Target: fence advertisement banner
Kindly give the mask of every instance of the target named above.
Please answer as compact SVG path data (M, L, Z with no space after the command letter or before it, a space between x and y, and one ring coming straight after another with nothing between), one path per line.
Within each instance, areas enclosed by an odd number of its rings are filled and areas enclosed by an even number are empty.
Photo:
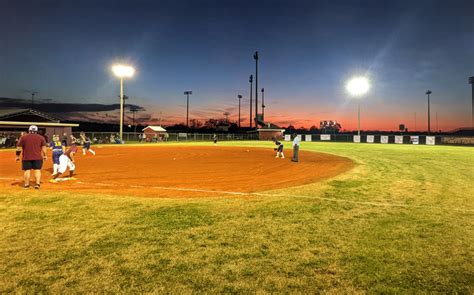
M329 134L321 134L320 137L321 141L330 141L331 139L331 135Z
M410 136L410 142L413 144L419 144L419 136Z
M435 145L435 137L433 136L426 136L426 144L429 145Z
M353 140L354 143L360 143L361 139L361 136L358 135L354 135Z
M291 135L285 135L284 138L285 141L291 141Z
M298 138L301 143L302 140L302 135L297 135Z
M367 143L374 143L374 135L367 135Z
M403 136L395 136L395 143L398 144L403 144Z
M305 135L305 141L310 142L312 141L312 135Z
M387 136L381 136L381 143L384 144L388 144L389 140L389 137Z

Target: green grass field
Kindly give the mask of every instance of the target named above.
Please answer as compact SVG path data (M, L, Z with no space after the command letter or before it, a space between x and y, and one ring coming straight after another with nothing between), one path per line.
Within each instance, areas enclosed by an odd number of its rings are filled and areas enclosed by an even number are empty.
M210 196L200 199L159 199L85 194L51 193L19 190L13 193L0 192L0 293L12 292L33 293L43 292L64 293L106 292L237 293L271 292L296 293L330 292L335 293L430 293L435 292L474 293L474 148L465 147L327 143L302 143L302 149L336 154L352 158L358 165L349 172L324 182L269 192L263 196ZM219 145L271 147L270 143L257 142L223 143Z

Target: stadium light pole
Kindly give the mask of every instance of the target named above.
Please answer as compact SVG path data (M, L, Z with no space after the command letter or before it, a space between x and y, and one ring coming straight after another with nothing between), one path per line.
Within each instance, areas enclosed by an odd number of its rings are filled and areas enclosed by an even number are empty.
M346 85L346 89L352 96L356 98L360 98L363 95L369 90L370 86L369 80L365 77L356 77L349 80L349 81ZM358 136L360 136L360 101L358 101Z
M193 94L192 93L192 91L184 91L184 95L188 96L187 97L187 106L186 123L186 131L188 134L189 126L189 95Z
M130 78L134 76L135 70L133 67L126 65L117 64L112 67L112 70L116 77L117 76L120 80L120 124L119 133L121 144L123 141L123 126L124 106L123 83L123 78Z
M241 103L242 95L238 95L237 98L238 96L239 104L238 120L238 126L240 129L241 125Z
M469 82L472 86L472 112L471 116L472 115L471 119L472 121L471 125L474 129L474 76L470 77L469 78Z
M264 100L264 88L261 89L262 95L262 107L261 105L262 109L262 120L264 123L264 111L265 107Z
M429 135L431 131L430 126L430 94L431 94L433 93L429 90L427 90L425 94L427 95L428 99L428 133Z
M253 87L252 89L253 79L253 75L250 75L249 79L250 87L250 121L249 119L250 123L250 129L252 129L252 119L253 121L252 114L252 91Z
M255 62L255 128L258 128L258 60L259 58L258 51L255 51L253 58L254 58Z

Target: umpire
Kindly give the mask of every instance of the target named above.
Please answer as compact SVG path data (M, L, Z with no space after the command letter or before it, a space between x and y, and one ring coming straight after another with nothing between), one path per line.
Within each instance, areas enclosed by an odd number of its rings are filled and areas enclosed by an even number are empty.
M46 147L46 142L43 136L37 134L38 130L38 126L33 125L29 127L29 133L21 137L17 144L16 157L17 163L20 159L20 154L22 154L22 169L24 172L24 187L26 190L29 186L31 171L32 169L34 171L35 183L34 188L39 190L40 186L41 174L41 169L43 164L43 160L47 160Z
M293 156L291 161L296 162L300 161L299 160L299 154L298 156L299 150L300 142L299 138L296 133L294 134L293 135Z

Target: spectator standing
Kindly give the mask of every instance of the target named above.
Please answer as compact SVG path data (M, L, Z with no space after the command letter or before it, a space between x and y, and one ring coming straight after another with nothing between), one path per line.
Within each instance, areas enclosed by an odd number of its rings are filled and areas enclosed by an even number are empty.
M37 126L33 125L29 127L29 134L23 136L19 139L16 152L16 161L18 162L20 159L20 154L22 154L22 169L24 172L24 187L25 189L29 188L30 177L31 175L31 170L33 170L35 179L35 184L34 188L39 190L40 186L41 174L41 169L43 164L43 160L47 160L46 147L46 142L43 136L37 134L38 130Z

